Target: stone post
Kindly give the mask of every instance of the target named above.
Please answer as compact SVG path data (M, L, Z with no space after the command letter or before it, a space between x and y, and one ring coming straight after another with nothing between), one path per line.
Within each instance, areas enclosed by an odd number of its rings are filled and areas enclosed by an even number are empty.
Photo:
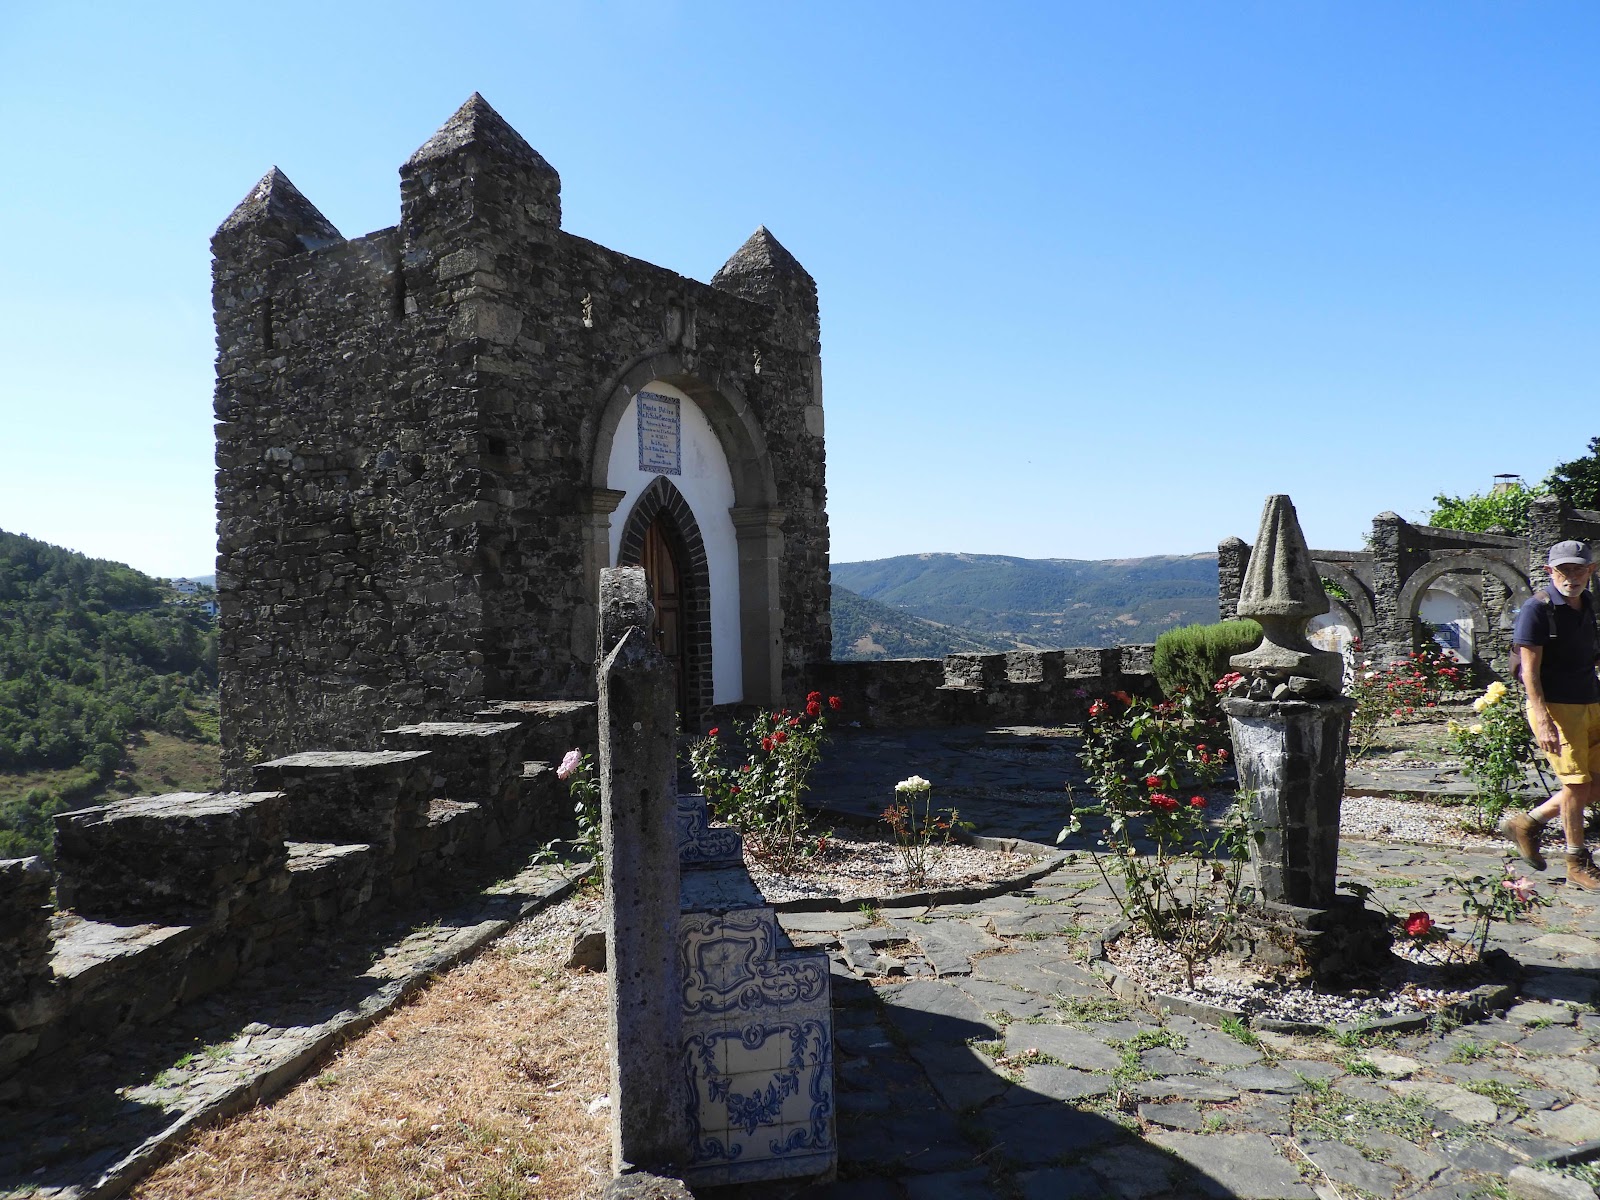
M627 627L601 665L599 679L599 761L602 798L606 904L609 915L609 1006L612 1169L619 1174L638 1167L660 1169L686 1159L689 1131L680 1074L681 990L677 960L680 879L674 757L675 682L672 668L643 628Z
M638 628L649 636L654 626L654 613L644 569L640 567L603 568L600 573L596 664L603 663L629 628Z
M1254 549L1245 570L1236 613L1260 622L1264 637L1258 648L1233 657L1230 664L1244 676L1221 704L1230 721L1241 790L1249 796L1253 813L1252 857L1261 891L1255 914L1266 936L1256 948L1257 957L1293 966L1324 982L1343 982L1378 963L1389 946L1384 919L1351 897L1336 897L1339 825L1352 701L1341 696L1342 656L1313 649L1304 637L1308 620L1330 606L1288 495L1269 496Z

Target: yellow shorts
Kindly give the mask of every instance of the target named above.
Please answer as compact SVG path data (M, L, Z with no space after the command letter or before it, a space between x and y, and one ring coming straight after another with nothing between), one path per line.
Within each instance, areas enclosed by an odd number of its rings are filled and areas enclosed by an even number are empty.
M1547 755L1554 773L1564 783L1587 783L1600 774L1600 704L1570 704L1548 703L1547 707L1560 735L1560 746L1557 753Z

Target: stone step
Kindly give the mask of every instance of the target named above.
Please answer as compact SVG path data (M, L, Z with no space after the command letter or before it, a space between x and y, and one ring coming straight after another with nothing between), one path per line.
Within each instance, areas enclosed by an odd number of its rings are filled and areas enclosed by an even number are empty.
M382 731L382 745L391 750L428 752L433 795L461 802L483 803L496 807L515 797L518 765L526 753L527 730L525 724L517 720L495 721L482 720L453 722L441 721L404 725Z
M377 751L312 751L291 755L254 766L253 775L258 788L285 792L287 799L282 835L293 841L333 843L367 843L380 857L393 854L399 829L412 830L423 822L432 790L432 769L425 751Z
M567 751L574 748L593 754L597 747L597 704L592 701L557 700L501 700L490 702L474 714L474 720L493 722L516 721L524 725L525 737L522 753L524 759L559 763Z

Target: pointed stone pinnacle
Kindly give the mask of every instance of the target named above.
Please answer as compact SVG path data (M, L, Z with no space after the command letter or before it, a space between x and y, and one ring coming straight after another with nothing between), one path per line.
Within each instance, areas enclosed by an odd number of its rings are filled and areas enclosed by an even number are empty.
M311 249L342 240L342 235L275 165L269 170L218 228L217 236L233 235L251 228L277 226L279 232L297 238L302 248Z
M475 91L462 106L409 159L406 166L411 167L457 155L468 149L477 149L503 161L515 163L558 177L551 165Z
M1261 616L1310 618L1329 611L1329 604L1289 496L1280 494L1267 497L1258 533L1243 582L1238 609L1239 615L1255 618Z
M1280 494L1268 497L1244 578L1237 608L1237 616L1256 620L1263 628L1263 639L1258 648L1231 658L1233 668L1261 676L1312 679L1337 694L1344 672L1342 655L1314 649L1306 639L1306 623L1313 617L1329 611L1329 604L1289 496Z
M798 261L771 233L765 226L761 225L719 269L710 281L712 286L743 293L742 285L755 281L785 282L801 280L814 289L814 282Z

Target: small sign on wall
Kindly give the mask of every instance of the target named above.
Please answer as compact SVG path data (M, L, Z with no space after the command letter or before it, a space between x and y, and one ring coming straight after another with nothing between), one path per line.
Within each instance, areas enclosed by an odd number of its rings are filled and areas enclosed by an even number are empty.
M636 397L640 470L657 474L681 475L681 433L679 399L648 392L639 392Z

